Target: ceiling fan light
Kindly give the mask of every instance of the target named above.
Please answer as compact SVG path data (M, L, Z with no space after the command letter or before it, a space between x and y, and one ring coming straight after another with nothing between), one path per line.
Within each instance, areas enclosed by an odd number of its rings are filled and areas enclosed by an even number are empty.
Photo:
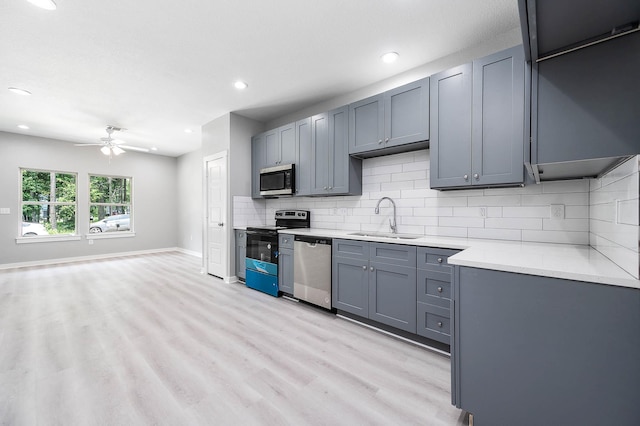
M108 146L104 146L100 148L100 149L103 154L107 156L110 155L110 148Z
M111 148L113 152L116 156L121 154L125 152L124 150L117 146L114 146Z
M54 0L26 0L30 3L36 6L46 10L54 10L57 8L56 4Z

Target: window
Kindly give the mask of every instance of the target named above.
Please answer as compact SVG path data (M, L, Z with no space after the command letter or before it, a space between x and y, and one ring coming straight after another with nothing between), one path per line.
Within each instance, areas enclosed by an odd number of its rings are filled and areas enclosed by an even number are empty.
M54 235L76 235L77 190L76 186L77 176L73 173L21 169L22 219L20 236L28 237Z
M128 177L115 177L109 176L89 175L89 181L90 203L90 221L89 232L95 234L108 232L129 231L133 230L131 212L132 186L132 178Z

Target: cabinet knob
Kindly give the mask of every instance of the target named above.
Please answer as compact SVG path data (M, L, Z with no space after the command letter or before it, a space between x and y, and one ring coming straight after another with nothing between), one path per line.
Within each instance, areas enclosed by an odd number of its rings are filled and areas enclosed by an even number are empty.
M438 263L442 263L443 261L443 259L442 258L438 258L437 261Z
M386 144L389 140L389 138L385 138L385 142Z
M366 267L368 266L364 265L362 266L363 270L366 270L368 268Z
M284 241L283 239L284 243L288 243L288 239L284 239Z
M443 292L443 288L442 287L438 287L437 290L440 294L441 293Z
M378 142L378 144L382 144L383 142L383 141L381 138Z
M476 172L473 176L475 180L479 180L479 174L477 173Z
M329 185L328 190L332 190L333 188L334 187L330 186Z
M326 185L325 187L322 188L325 190L327 190L328 189Z
M442 322L439 322L437 323L438 327L441 327L439 328L443 327L443 323Z
M463 177L465 181L468 181L468 176L466 173Z
M374 267L372 265L370 268L370 271L374 271Z
M245 234L241 233L240 232L239 237L244 237L244 235Z

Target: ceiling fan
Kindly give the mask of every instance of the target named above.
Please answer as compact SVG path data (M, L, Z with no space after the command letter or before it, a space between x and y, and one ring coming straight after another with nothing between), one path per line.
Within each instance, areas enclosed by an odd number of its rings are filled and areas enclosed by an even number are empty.
M126 145L126 142L112 137L113 132L120 132L126 130L125 128L121 128L110 125L106 127L107 136L100 138L100 143L80 144L75 144L75 146L85 147L90 146L101 146L100 150L103 154L111 157L113 155L119 155L123 153L127 150L131 150L143 152L149 152L150 149Z

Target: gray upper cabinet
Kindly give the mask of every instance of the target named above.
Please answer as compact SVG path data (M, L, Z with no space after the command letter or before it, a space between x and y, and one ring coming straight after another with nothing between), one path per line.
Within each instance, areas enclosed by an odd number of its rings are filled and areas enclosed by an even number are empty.
M431 187L439 189L463 187L520 184L524 183L525 111L525 65L522 46L512 48L437 74L431 77Z
M311 117L298 121L295 128L297 145L298 147L296 163L296 195L302 196L311 194L311 183L312 139L312 121Z
M311 195L358 195L362 193L361 174L361 160L349 157L348 150L348 107L344 106L326 113L315 115L311 119Z
M396 88L381 94L354 103L349 106L349 154L364 157L392 153L401 150L392 148L429 140L429 77L421 80ZM425 142L415 148L427 147Z
M267 151L265 142L266 138L266 132L252 137L252 143L251 160L252 192L251 194L252 198L263 198L260 194L260 169L266 167L267 163L266 155Z
M296 124L294 123L289 124L270 131L265 134L266 154L266 162L267 166L272 166L282 164L288 164L295 163L297 151L296 146Z

